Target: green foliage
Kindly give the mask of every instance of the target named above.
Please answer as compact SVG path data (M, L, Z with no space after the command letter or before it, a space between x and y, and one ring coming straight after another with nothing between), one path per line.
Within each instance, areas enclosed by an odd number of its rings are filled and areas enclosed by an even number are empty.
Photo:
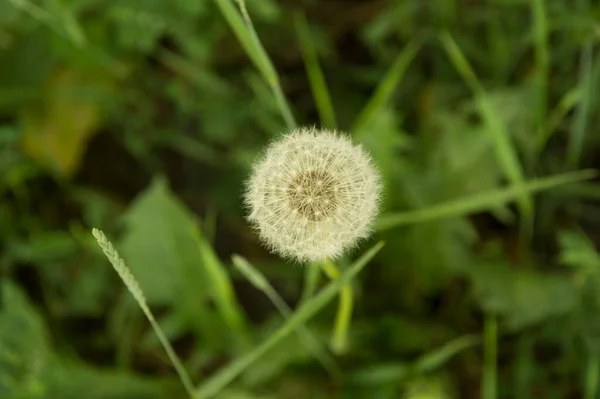
M239 306L233 294L230 281L222 266L193 221L195 217L172 195L163 179L156 179L146 191L142 192L123 217L127 228L122 244L124 254L133 273L139 281L150 305L171 305L176 307L182 316L184 323L195 327L197 334L210 340L212 348L231 349L231 341L240 345L248 338L244 318L240 313ZM210 299L217 303L217 309L207 306Z
M600 258L598 254L600 217L597 170L600 151L597 86L600 78L597 25L600 12L598 2L549 0L301 2L217 0L0 0L0 398L182 398L187 396L160 341L90 235L92 227L103 228L134 274L161 329L201 393L224 399L367 398L598 398L600 379ZM271 138L296 125L322 125L346 131L371 152L384 180L385 194L374 237L336 263L342 277L332 281L315 266L294 266L266 253L244 221L240 194L252 160ZM344 283L351 284L351 319L335 302ZM334 333L346 343L344 353L330 352L326 346Z
M74 359L66 359L55 354L49 344L48 332L43 319L27 300L25 294L12 282L4 281L0 287L2 291L2 303L11 305L0 312L0 322L2 326L0 333L0 396L7 398L63 398L68 399L81 397L114 399L125 398L166 398L175 393L171 384L166 385L162 382L139 378L126 373L94 369Z

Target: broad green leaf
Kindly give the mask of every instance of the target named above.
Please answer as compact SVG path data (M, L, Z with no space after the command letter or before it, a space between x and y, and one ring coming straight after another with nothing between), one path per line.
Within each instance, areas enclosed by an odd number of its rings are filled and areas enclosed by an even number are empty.
M163 305L176 303L183 287L182 277L184 272L184 264L197 261L196 254L189 241L188 222L191 216L176 200L170 192L164 179L156 179L146 190L139 194L124 216L126 231L119 248L126 262L139 282L149 303L153 305ZM198 298L202 298L206 291L203 276L200 268L196 268L193 280L197 281ZM183 239L187 236L187 242Z
M593 241L582 232L570 231L563 231L559 236L559 241L561 250L560 255L560 262L563 264L571 267L580 269L588 273L598 273L598 266L600 266L600 258Z
M575 284L570 280L568 275L553 274L546 272L517 268L505 263L485 263L471 269L469 274L473 284L475 298L483 310L488 313L498 315L509 330L518 330L541 322L551 317L564 315L573 310L577 304L578 290Z
M64 356L58 356L53 353L50 344L49 334L41 316L29 302L26 296L15 284L7 280L0 282L0 293L3 307L0 311L0 398L15 399L77 399L85 397L87 399L164 399L174 397L181 388L172 383L165 384L162 380L153 380L119 372L98 370Z
M47 344L47 333L42 319L28 302L27 298L16 285L6 279L0 283L0 291L2 307L0 314L0 398L24 398L42 396L48 388L47 374L54 366L50 349Z
M230 279L222 264L198 228L195 216L188 211L170 191L164 179L158 177L145 191L140 194L125 215L126 232L120 249L126 262L138 280L141 287L151 305L172 305L183 312L188 323L218 347L232 349L223 338L224 333L240 345L247 335L245 319L233 291ZM215 300L216 310L209 306L209 300ZM215 323L215 316L221 317L220 321Z

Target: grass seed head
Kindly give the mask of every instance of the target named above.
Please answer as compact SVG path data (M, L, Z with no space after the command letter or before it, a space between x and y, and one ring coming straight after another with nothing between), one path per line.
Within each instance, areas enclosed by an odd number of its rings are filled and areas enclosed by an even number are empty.
M249 212L247 218L268 248L284 257L304 262L336 258L363 238L369 235L372 223L378 211L381 188L380 178L370 156L360 145L356 145L347 137L332 131L302 128L293 131L270 144L254 166L246 187L245 202Z

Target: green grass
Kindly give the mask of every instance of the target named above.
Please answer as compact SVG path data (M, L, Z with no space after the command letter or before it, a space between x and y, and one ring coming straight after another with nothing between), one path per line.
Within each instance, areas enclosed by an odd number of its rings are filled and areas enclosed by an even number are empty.
M450 34L446 32L440 38L443 45L456 69L474 93L480 113L485 122L488 132L492 137L497 158L506 178L514 185L522 185L524 178L524 172L518 156L516 148L510 136L502 118L495 110L485 90L462 51ZM519 208L522 214L522 227L524 236L528 239L532 235L534 211L532 198L522 192L518 200Z
M303 57L305 67L315 102L323 128L337 129L337 122L334 109L329 91L321 68L318 59L313 39L311 36L310 28L304 15L297 13L294 16L294 22Z
M292 315L292 310L263 275L245 259L234 254L233 262L237 269L241 271L245 278L252 283L255 287L263 292L275 306L280 313L288 320ZM335 359L325 350L321 346L317 338L313 336L309 329L302 324L297 327L296 331L305 345L314 353L314 355L334 378L339 379L342 375Z
M598 175L592 170L568 173L525 182L522 186L514 186L473 195L441 204L406 212L386 214L380 217L375 228L380 231L410 224L427 222L439 219L458 217L491 210L504 206L518 198L524 193L531 193L554 188L558 186L592 178Z
M247 11L244 0L236 0L239 6L240 12L237 11L230 0L214 0L217 4L227 21L230 25L248 55L272 90L277 104L288 129L292 129L296 127L296 122L286 98L282 90L278 74L273 65L259 39Z
M247 2L242 0L123 2L110 6L101 2L8 0L0 3L0 212L0 398L180 398L272 399L401 398L595 398L598 394L598 304L600 215L597 164L600 142L594 134L600 72L595 2L546 0L461 2L456 0L383 2ZM240 196L251 162L272 136L305 124L348 132L368 148L382 173L386 194L371 237L340 259L307 265L292 264L267 253L245 221ZM93 234L122 280L117 279L88 231L95 225L113 237L114 246L95 228ZM72 174L51 167L72 160Z
M498 351L498 343L497 320L494 315L487 315L485 319L484 330L484 366L482 382L482 392L481 397L484 399L493 399L497 398L497 373Z

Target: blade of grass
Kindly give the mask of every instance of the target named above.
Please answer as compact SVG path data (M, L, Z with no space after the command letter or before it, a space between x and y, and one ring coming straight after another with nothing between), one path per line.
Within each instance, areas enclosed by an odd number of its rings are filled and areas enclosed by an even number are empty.
M61 33L57 25L57 17L43 8L29 1L25 0L8 0L11 5L16 8L24 12L39 22L45 24L57 33Z
M482 399L495 399L497 396L497 363L498 343L497 320L495 315L486 315L484 325L484 366L482 380L481 395Z
M600 201L600 185L596 183L590 182L581 182L564 187L564 189L556 193L559 196L580 198L588 200Z
M232 258L233 263L236 267L255 287L263 292L272 302L284 318L289 319L293 313L291 309L259 270L254 267L244 258L235 254ZM297 327L296 332L303 343L314 355L317 359L330 374L337 379L341 378L341 372L334 358L326 351L322 349L319 341L315 338L304 324L301 324Z
M523 183L524 175L517 154L502 119L495 110L487 94L461 49L449 33L445 31L440 38L442 43L456 69L473 92L482 117L486 124L494 144L497 157L505 176L512 184L519 185ZM522 215L522 229L523 237L529 239L532 233L534 212L532 199L524 191L518 195L518 205Z
M487 211L496 207L502 206L515 200L525 193L532 194L539 191L551 189L561 185L592 178L598 175L595 170L583 170L581 171L571 172L533 180L521 184L477 194L421 209L405 212L384 215L376 222L376 230L381 231L409 224L428 222L439 219L463 216L474 213Z
M207 241L208 245L212 246L216 238L217 226L218 207L215 203L215 201L209 201L204 219L203 227L204 235Z
M534 339L531 333L526 333L518 338L517 347L517 355L515 359L514 376L515 383L513 387L512 394L515 399L526 399L531 398L531 387L532 375L535 368L533 353L533 347Z
M583 46L580 58L580 86L582 89L582 97L577 108L572 134L568 143L567 152L567 163L570 168L576 168L580 162L583 150L589 117L591 101L594 89L593 84L593 44L590 42Z
M389 103L392 96L397 88L400 81L404 75L408 67L423 44L419 41L410 41L398 55L396 59L373 94L358 115L353 125L352 131L355 132L362 130L372 117L379 112Z
M597 397L600 373L600 360L597 354L590 353L587 361L587 365L585 369L585 388L584 386L585 399L596 399Z
M331 342L331 348L334 353L339 354L345 353L348 348L348 333L353 311L353 296L352 287L350 282L342 287L339 298L339 303L334 325L334 329ZM331 280L337 280L340 276L340 272L336 265L328 260L321 263L321 268Z
M253 24L246 7L244 0L237 0L242 16L245 22L253 44L259 56L260 61L263 66L264 76L265 79L271 88L283 118L286 124L289 129L294 129L297 125L292 113L289 105L281 87L279 75L278 74L259 39Z
M217 307L223 318L229 327L239 339L241 350L250 347L248 327L245 318L234 293L233 285L224 267L212 248L208 243L198 228L192 228L191 233L198 247L203 266L205 269L210 280L211 295L215 301Z
M547 123L541 127L536 136L536 150L538 153L542 151L548 141L555 132L564 118L578 103L582 97L582 90L580 86L576 86L564 94L556 107L550 114Z
M481 344L481 338L477 335L472 334L459 337L432 351L427 353L419 358L414 365L414 372L420 374L430 373L440 367L456 354L466 349Z
M210 147L206 145L199 140L187 136L182 134L170 135L160 139L163 144L170 147L179 152L183 155L199 162L200 163L207 163L211 165L218 165L220 161L220 154Z
M108 259L144 313L158 337L169 358L176 370L186 390L191 398L196 398L193 385L189 376L182 363L166 337L147 304L146 299L140 286L128 267L126 265L124 261L102 231L93 228L92 233Z
M350 375L349 381L365 386L383 386L391 383L396 384L403 380L412 376L425 374L434 372L445 364L454 356L464 350L477 345L481 344L481 338L477 335L466 335L455 339L421 356L412 364L394 362L392 363L369 366Z
M248 367L265 353L276 345L285 337L314 315L323 307L340 291L342 287L358 274L383 246L383 242L379 242L368 251L349 267L341 277L329 284L314 297L307 302L297 311L275 332L265 341L256 347L249 353L236 360L218 372L212 377L203 383L196 391L201 397L212 397L218 394L223 388L237 377Z
M246 52L272 90L274 96L288 129L292 129L297 126L289 105L283 93L280 82L279 76L260 41L247 11L243 0L236 0L239 6L240 12L238 12L231 2L231 0L214 0Z
M181 75L188 79L197 86L198 90L209 90L216 95L223 96L233 96L233 91L228 83L219 77L214 73L203 68L198 68L198 64L192 59L179 55L173 51L165 49L161 49L158 54L158 60L167 67L174 70L176 73Z
M65 4L56 0L47 1L48 6L52 7L55 11L58 18L66 34L74 44L80 48L84 47L87 42L85 35L72 10Z
M548 37L547 16L545 6L545 0L531 0L533 32L535 47L536 69L535 85L536 89L536 107L535 118L537 130L546 124L547 102L548 93L547 93L549 70Z
M59 9L61 15L56 15L28 0L8 0L12 6L24 12L40 23L46 26L61 37L69 41L81 50L91 55L116 77L124 77L127 72L125 66L98 47L90 43L85 36L83 31L71 10L54 1L54 6Z
M294 12L294 20L296 31L299 41L304 63L311 88L320 118L322 124L327 127L333 129L337 129L337 122L331 99L327 85L319 63L316 51L312 40L309 26L303 13L299 12Z

